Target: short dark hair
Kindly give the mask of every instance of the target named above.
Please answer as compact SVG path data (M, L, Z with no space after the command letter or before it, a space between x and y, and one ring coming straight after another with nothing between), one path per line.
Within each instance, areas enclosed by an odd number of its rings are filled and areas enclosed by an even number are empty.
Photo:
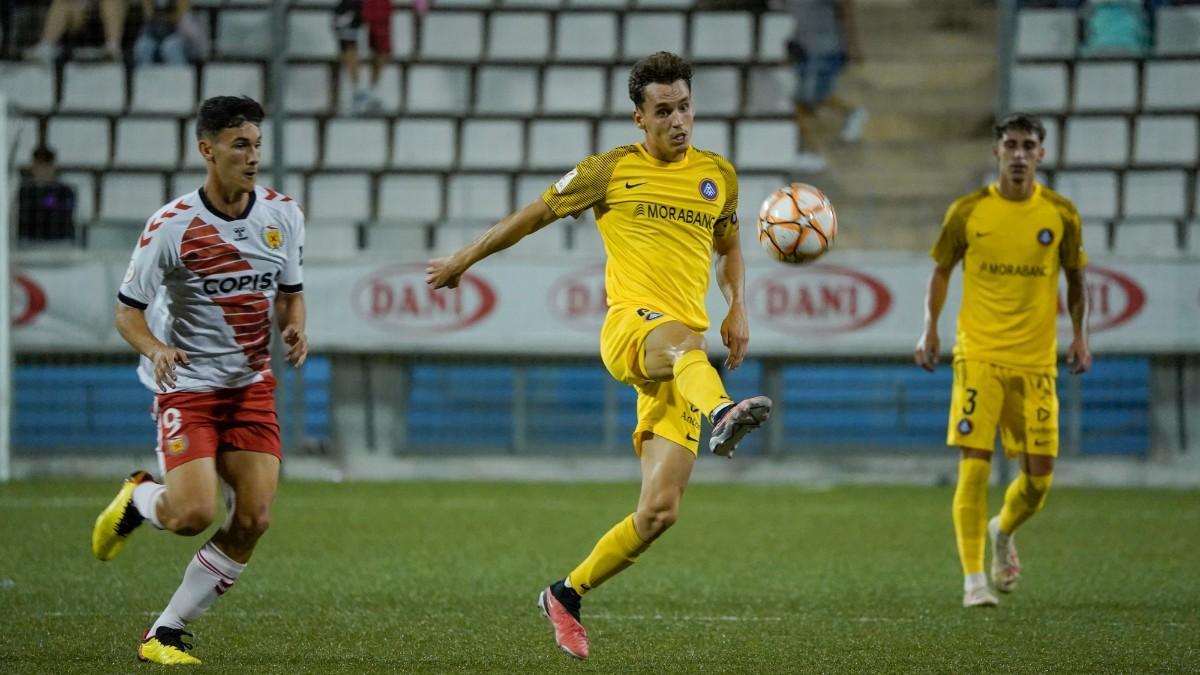
M39 144L33 151L31 156L32 161L45 164L51 164L55 162L56 158L56 153L48 146L44 144Z
M265 116L262 106L252 98L245 96L217 96L203 100L198 111L196 129L197 138L214 137L226 128L236 128L247 122L260 126Z
M1001 118L994 126L994 140L1001 140L1007 131L1013 130L1036 134L1040 142L1044 142L1046 135L1046 129L1038 116L1025 113L1014 113Z
M647 85L656 83L661 84L671 84L678 80L684 80L687 84L690 93L693 73L692 65L686 60L671 52L660 51L642 59L635 63L629 75L629 96L639 109L645 100L644 90Z

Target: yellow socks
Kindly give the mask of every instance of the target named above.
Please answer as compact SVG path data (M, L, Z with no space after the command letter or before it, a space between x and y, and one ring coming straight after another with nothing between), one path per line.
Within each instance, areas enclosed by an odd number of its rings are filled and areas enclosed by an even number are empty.
M957 485L953 500L952 511L957 544L964 575L982 574L984 567L985 536L987 517L987 485L991 463L985 460L976 458L965 458L960 461Z
M632 513L602 536L589 556L568 575L568 583L576 592L582 595L633 564L639 555L650 546L640 538L634 525Z
M1017 528L1043 507L1053 480L1053 473L1041 476L1034 476L1021 472L1006 490L1004 502L1000 515L1000 529L1002 533L1011 535Z
M701 350L693 350L684 354L675 362L673 369L675 386L686 400L707 416L711 416L714 410L720 405L732 402L725 389L717 372L709 362L707 354Z

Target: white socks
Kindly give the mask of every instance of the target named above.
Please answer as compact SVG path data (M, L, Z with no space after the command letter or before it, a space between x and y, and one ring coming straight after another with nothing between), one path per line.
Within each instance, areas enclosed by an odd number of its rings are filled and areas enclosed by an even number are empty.
M158 501L167 488L164 484L148 481L139 484L134 488L132 499L134 506L144 518L158 529L164 529L158 518L157 509Z
M195 555L187 566L182 582L166 608L150 629L149 635L153 636L160 626L180 629L206 612L215 600L229 589L244 570L246 565L233 561L209 541Z
M987 579L985 574L981 572L977 573L969 574L964 577L964 591L968 592L978 588L987 586Z

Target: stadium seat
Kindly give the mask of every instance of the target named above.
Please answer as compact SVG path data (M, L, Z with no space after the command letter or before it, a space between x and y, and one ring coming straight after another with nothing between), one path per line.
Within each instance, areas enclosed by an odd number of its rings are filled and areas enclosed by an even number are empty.
M1134 152L1134 162L1138 165L1163 165L1195 167L1197 159L1197 125L1195 116L1143 116L1138 117L1135 125Z
M569 66L550 66L544 71L542 105L542 110L547 113L574 113L586 115L592 115L604 109L605 101L605 70L601 67Z
M567 7L574 9L626 9L628 4L627 0L566 0Z
M104 220L127 221L142 225L161 207L166 203L167 197L164 192L163 177L159 174L107 172L102 178L102 182L99 218Z
M437 256L450 255L472 241L488 227L485 220L474 220L472 221L448 221L436 224L431 229L433 242L432 243L431 254Z
M793 122L789 121L739 121L736 126L735 137L736 158L732 161L739 170L765 169L789 169L794 156L794 150L797 146L796 128Z
M1178 218L1184 215L1187 209L1187 191L1186 174L1182 171L1127 171L1124 175L1124 217L1129 218L1150 218L1157 217Z
M630 12L623 15L623 55L626 60L632 62L656 52L664 50L679 54L683 54L685 47L684 37L686 28L683 14L674 12Z
M313 221L306 223L305 236L305 260L344 260L356 257L359 253L359 228L358 224L342 221Z
M476 88L475 109L477 114L500 114L530 116L536 112L538 100L538 70L533 67L481 66L476 73L475 84Z
M463 168L478 168L511 169L521 166L524 155L524 132L522 122L510 120L466 120L463 124L461 132L462 144L460 164Z
M57 164L62 167L101 168L109 164L110 150L109 124L106 118L75 118L58 116L50 119L47 126L46 138L47 144L54 148L57 154Z
M615 147L638 143L644 139L644 132L637 128L629 118L621 118L619 119L606 119L599 122L598 140L595 152L605 152Z
M386 166L388 158L388 140L389 129L385 120L333 118L325 124L323 162L325 168L354 168L372 170L380 170Z
M272 31L269 12L261 10L223 9L217 13L216 53L222 57L265 57L269 55Z
M125 168L134 167L140 168L173 170L179 164L180 154L180 133L177 120L126 118L116 120L116 128L113 166Z
M492 14L488 29L489 33L487 55L488 60L546 62L550 52L549 36L552 34L549 14L538 12L498 12Z
M510 8L514 7L521 8L533 7L549 9L555 9L559 7L563 4L563 0L499 0L500 7Z
M785 176L780 174L766 174L744 173L739 172L738 209L738 216L743 236L743 246L758 246L757 239L756 225L759 211L763 202L769 194L788 183Z
M133 78L130 111L136 113L174 114L181 116L189 116L196 111L196 72L193 66L161 65L142 65L133 70Z
M10 106L20 111L45 113L53 109L56 95L54 67L40 64L6 62L0 64L0 90L6 93Z
M1176 222L1158 220L1156 221L1129 221L1116 223L1113 228L1114 236L1114 252L1119 255L1164 258L1178 257L1182 251L1179 246L1178 229Z
M591 153L592 137L590 123L583 121L534 120L530 125L529 154L528 163L531 168L565 172Z
M467 221L490 224L509 214L511 210L511 182L508 175L500 174L456 174L451 176L448 187L447 216L450 220Z
M392 17L391 25L392 31L392 55L394 59L403 62L409 61L413 55L415 42L414 36L415 32L415 25L413 13L409 11L394 11Z
M1108 171L1060 171L1055 175L1054 189L1072 201L1076 206L1082 219L1112 219L1116 215L1118 187L1115 173Z
M715 152L727 158L730 156L729 125L723 120L698 120L694 122L692 144L698 148Z
M474 12L445 12L433 11L426 15L422 22L421 30L420 55L421 60L477 62L482 55L483 33L484 23L482 14Z
M411 119L401 118L393 126L392 167L440 169L448 169L454 164L457 153L455 121L448 119Z
M1101 62L1097 63L1079 62L1075 67L1073 106L1075 111L1108 111L1131 112L1136 109L1138 98L1138 75L1136 63L1124 61L1122 62Z
M284 94L284 102L290 114L325 114L331 111L331 67L324 64L290 64L287 69L287 77Z
M256 63L217 63L203 64L202 69L202 85L201 98L205 99L219 95L248 96L260 102L265 102L263 73L262 66Z
M555 47L554 55L557 62L580 61L607 63L615 60L618 41L617 15L613 13L595 12L562 12L556 16Z
M469 96L469 73L466 67L459 66L414 65L409 68L407 74L406 103L408 111L418 113L437 113L462 114L467 111Z
M1194 221L1188 224L1186 231L1187 237L1187 253L1193 257L1200 257L1200 221Z
M1089 254L1104 253L1109 253L1111 249L1110 247L1109 226L1107 222L1102 221L1082 222L1081 229L1084 247Z
M386 223L375 223L365 228L366 242L366 249L377 254L385 254L399 262L423 262L428 259L430 253L427 249L428 229L427 225Z
M89 172L62 172L59 177L62 182L74 188L76 200L74 217L76 225L92 222L95 218L95 182L93 174ZM132 247L132 239L127 245Z
M392 64L387 64L382 70L378 84L375 90L380 106L379 112L389 116L397 114L401 109L401 75L399 66ZM342 114L352 113L353 92L350 80L342 70L338 70L336 76L338 87L338 102ZM365 85L370 82L369 75L371 65L362 62L359 71L360 85Z
M692 83L693 98L701 115L735 116L741 111L741 76L738 68L712 65L701 68L695 72ZM791 88L789 79L789 86L784 93L790 96ZM628 97L624 96L626 103L628 103Z
M104 221L96 221L85 224L83 230L86 241L86 248L90 251L100 251L117 252L121 255L127 256L138 240L141 233L145 226L145 218L141 223L130 220ZM83 224L77 221L77 225Z
M1040 165L1045 168L1053 168L1059 164L1061 138L1058 119L1047 117L1041 119L1046 130L1046 136L1043 142L1043 146L1045 149L1045 156Z
M522 174L517 179L517 187L515 208L520 208L539 198L547 188L561 178L560 174L542 173L544 174Z
M762 14L759 19L759 29L758 58L765 62L779 62L788 60L786 48L786 43L793 31L793 18L790 13L778 12L768 12Z
M316 167L318 153L317 130L317 121L313 118L293 118L287 120L284 132L285 160L287 167L292 170L308 170ZM273 164L274 149L273 128L273 121L269 117L264 120L261 130L263 143L261 163L264 168L270 168ZM193 150L191 154L199 158L199 154Z
M1053 64L1019 64L1014 66L1012 72L1011 99L1011 108L1033 112L1060 112L1066 109L1067 101L1067 70L1065 65L1058 63Z
M1190 61L1148 61L1145 65L1143 81L1143 106L1145 110L1183 110L1192 111L1200 109L1200 59Z
M30 163L32 153L39 143L39 124L36 118L17 116L10 116L8 120L7 131L6 157L15 162L15 166L24 167ZM62 151L53 145L53 139L47 139L48 144L56 148L57 156L57 161L60 165L64 163Z
M608 104L608 113L625 116L632 114L634 105L629 96L628 81L629 67L623 66L615 66L609 71L610 77Z
M440 174L386 174L380 177L378 188L378 221L392 223L430 223L442 218L444 184Z
M792 99L794 84L794 75L791 67L784 66L751 68L749 72L749 88L746 112L759 116L776 116L792 114L794 106Z
M635 6L640 9L647 8L690 9L695 4L694 0L634 0Z
M372 196L370 176L366 174L356 174L328 173L313 175L309 182L308 201L305 210L306 216L314 221L348 223L360 223L373 218Z
M1018 16L1016 45L1015 50L1018 58L1061 58L1067 61L1074 57L1077 41L1079 18L1075 9L1027 9L1020 12Z
M173 174L169 179L167 201L191 192L199 188L203 185L206 178L206 173L199 171L180 171Z
M125 105L125 72L123 66L113 63L82 63L68 62L63 69L62 99L60 105L60 111L69 112L81 111L114 114L123 112Z
M333 12L290 10L287 14L288 32L288 56L313 59L337 59L340 50L334 30Z
M296 172L290 172L285 175L284 181L284 188L281 192L286 196L291 198L299 204L302 210L307 208L309 194L307 188L305 178L303 174ZM274 183L272 176L261 176L257 184L267 187L274 188L278 186Z
M1192 6L1164 6L1157 9L1155 13L1155 52L1159 55L1169 56L1188 55L1200 55L1200 7Z
M754 15L746 12L697 12L691 17L690 54L692 59L701 62L745 62L753 59L754 53L753 37L754 27Z
M1122 166L1128 162L1128 149L1129 127L1126 117L1072 117L1067 119L1065 135L1063 165L1068 166Z

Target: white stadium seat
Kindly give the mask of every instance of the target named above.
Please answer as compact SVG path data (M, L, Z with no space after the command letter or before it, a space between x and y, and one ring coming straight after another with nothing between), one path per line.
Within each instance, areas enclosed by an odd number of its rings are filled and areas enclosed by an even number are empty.
M1066 125L1063 164L1069 166L1121 166L1128 162L1128 151L1129 127L1126 117L1073 117L1067 120Z
M538 73L535 67L479 66L475 80L476 91L475 102L476 112L480 114L502 114L531 115L537 110L538 94Z
M685 50L684 36L686 31L684 14L675 12L629 12L623 16L623 56L628 61L635 61L658 51L664 50L679 54Z
M753 114L775 116L792 114L794 107L792 95L794 87L794 75L792 67L763 67L751 69L749 75L749 89L746 111Z
M95 184L93 174L89 172L62 172L59 177L61 181L74 189L76 201L74 216L76 224L88 223L95 219ZM132 246L131 239L128 246Z
M615 59L618 41L617 14L602 12L562 12L556 16L555 60L561 62L580 60L605 63Z
M201 98L205 99L220 95L247 96L264 103L264 83L262 66L256 63L207 63L202 66L202 85Z
M305 256L307 260L345 260L353 258L359 254L359 224L343 221L321 221L316 219L306 222L305 239Z
M753 36L754 28L754 15L747 12L699 12L692 15L691 25L690 52L692 59L700 62L713 61L725 63L732 62L743 62L751 60L754 54Z
M500 0L499 5L506 8L516 7L521 8L533 7L549 9L555 9L559 7L563 4L563 0Z
M396 59L407 62L413 54L415 25L412 12L404 11L395 11L392 16L392 56Z
M1052 168L1059 164L1061 135L1058 120L1055 118L1042 118L1042 123L1046 130L1046 136L1043 142L1043 146L1045 149L1045 156L1041 163L1041 167Z
M271 44L271 21L269 12L261 10L224 9L217 13L217 25L216 52L223 57L268 57Z
M1178 228L1175 222L1158 220L1159 221L1137 221L1119 222L1114 225L1114 252L1119 255L1142 257L1170 258L1179 256L1181 252L1178 237Z
M55 71L52 66L33 63L22 63L6 62L0 64L0 90L6 94L9 104L18 110L30 112L48 112L53 109L55 101Z
M639 143L644 139L644 132L637 128L629 117L619 119L608 119L600 121L596 152L605 152L616 147Z
M549 66L544 72L543 89L543 111L549 113L564 113L595 114L604 109L605 99L605 70L601 67L567 66Z
M538 12L499 12L492 15L488 29L489 33L487 55L489 60L546 62L550 52L549 36L552 34L549 14Z
M39 143L39 124L36 118L13 116L8 118L7 131L6 158L15 159L16 166L23 167L30 163L32 153ZM64 163L62 150L55 150L58 154L57 161L60 165ZM47 141L54 148L53 141Z
M130 105L130 112L169 114L189 116L196 112L196 69L191 66L146 64L133 69L132 95Z
M310 180L308 202L305 211L307 217L315 221L323 221L347 223L359 223L372 218L371 193L370 177L366 174L330 174L315 174Z
M1136 63L1130 62L1108 62L1092 63L1081 60L1075 67L1073 106L1075 111L1132 111L1136 109L1138 98L1138 75Z
M201 171L187 170L189 171L180 171L171 175L168 182L168 187L167 200L170 201L175 198L189 193L201 187L204 183L206 179L206 173Z
M723 120L698 120L694 122L692 145L700 149L715 152L728 159L730 150L730 142L729 125Z
M615 66L610 71L610 80L608 104L608 110L610 114L631 115L634 108L634 105L629 96L628 81L629 68L624 66Z
M712 115L731 116L737 115L741 109L741 76L738 68L713 65L700 68L695 72L692 83L693 99L698 114L702 116ZM786 92L790 94L790 89Z
M378 98L380 106L379 112L389 115L394 115L401 110L401 81L400 66L389 64L382 69L375 93ZM338 97L339 105L343 114L352 112L353 92L350 80L343 71L339 70L337 75L338 85ZM361 63L359 71L359 80L360 86L365 86L370 83L369 75L371 64Z
M1089 254L1102 253L1107 253L1111 250L1110 246L1109 229L1108 223L1104 221L1093 221L1081 223L1081 232L1085 249Z
M57 154L57 162L60 166L71 167L100 168L109 164L110 149L109 123L105 118L93 119L61 117L50 118L47 128L47 144L54 148Z
M627 0L566 0L567 6L573 9L626 9L628 4Z
M284 95L284 103L291 114L323 114L331 111L331 67L324 64L307 64L299 65L293 64L288 66Z
M461 166L465 168L483 168L512 169L522 165L524 154L524 131L522 122L510 120L468 120L463 123L462 136Z
M328 121L325 126L323 164L327 168L355 168L373 170L380 170L386 166L388 157L388 126L384 120L335 118Z
M489 224L507 215L511 210L511 184L508 176L500 174L455 174L450 178L447 204L448 218L454 220Z
M738 206L737 211L741 229L743 246L748 247L758 247L756 227L757 218L763 202L768 195L788 183L784 175L776 174L739 173Z
M1145 110L1200 110L1200 59L1189 61L1146 61L1143 82L1143 104Z
M434 174L384 174L378 183L378 197L379 207L377 221L393 223L426 223L435 221L443 217L442 204L444 188L442 176Z
M1056 57L1070 60L1075 54L1079 19L1075 9L1040 9L1021 11L1018 16L1016 45L1015 49L1017 57Z
M1200 221L1190 222L1186 230L1187 240L1187 252L1194 257L1200 257Z
M466 113L469 96L469 72L465 67L454 66L416 65L409 68L407 75L406 103L409 111L425 113L429 112L459 114Z
M562 176L555 174L546 174L522 174L517 179L517 187L515 208L521 208L537 199L554 183Z
M531 168L565 172L591 153L592 137L590 124L585 121L537 120L531 123L529 144L530 152L528 163Z
M284 131L285 160L288 168L294 170L308 170L316 167L318 151L317 132L317 121L312 118L293 118L287 120ZM261 162L264 169L272 166L274 153L273 124L269 116L262 124L262 153Z
M635 6L640 9L644 8L667 9L689 9L695 4L693 0L635 0Z
M1116 215L1118 187L1115 173L1108 171L1060 171L1055 175L1054 190L1071 200L1075 205L1082 219L1111 219Z
M333 12L292 10L287 12L288 38L288 57L296 57L318 59L336 59L340 51L338 41L334 31Z
M448 119L408 119L402 118L393 125L392 166L406 168L448 169L454 164L457 154L455 121Z
M375 223L365 229L367 250L377 253L384 253L398 261L423 262L430 256L427 247L428 228L423 224Z
M1067 103L1067 70L1064 64L1019 64L1013 67L1012 74L1011 104L1014 109L1036 112L1057 112L1065 110Z
M759 31L758 58L763 61L772 62L785 61L789 59L786 49L786 43L793 31L793 17L790 13L778 12L768 12L761 15L759 21Z
M422 23L421 44L421 59L426 60L446 60L470 62L477 62L482 55L483 33L483 15L475 12L442 12L434 11L426 15Z
M1159 55L1200 55L1200 7L1192 6L1164 6L1157 9L1155 13L1155 52Z
M1187 193L1186 174L1182 171L1127 171L1123 177L1124 187L1124 217L1129 218L1145 218L1160 217L1179 218L1186 214L1187 206Z
M63 87L60 111L80 111L110 113L121 113L125 106L125 71L122 65L111 63L95 64L70 62L63 67Z
M116 129L113 166L126 168L131 167L173 170L180 160L180 135L179 126L176 120L128 118L121 118L116 121Z
M736 158L732 159L738 170L755 169L790 169L797 145L796 128L794 122L790 121L741 121L737 123L735 134Z
M1138 117L1135 125L1134 152L1134 163L1140 165L1195 166L1197 158L1197 132L1196 119L1193 115L1161 116L1143 116Z
M162 174L156 174L107 172L103 177L99 218L103 220L121 220L139 224L144 224L150 216L166 203Z

